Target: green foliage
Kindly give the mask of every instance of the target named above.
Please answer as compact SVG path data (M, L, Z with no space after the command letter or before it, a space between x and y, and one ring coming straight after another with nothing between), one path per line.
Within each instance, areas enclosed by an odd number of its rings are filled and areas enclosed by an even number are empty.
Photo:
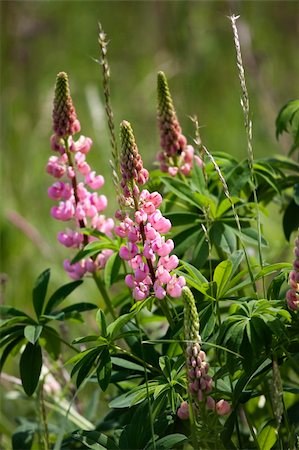
M21 311L8 306L0 306L2 321L1 325L0 344L3 349L0 366L2 370L4 364L9 355L14 355L16 348L20 348L23 343L26 346L21 355L20 362L20 375L23 387L25 392L28 396L32 396L36 390L40 377L42 365L42 348L43 346L52 358L57 359L61 350L61 339L56 330L48 325L50 321L62 321L73 318L81 318L81 312L87 311L96 308L96 305L89 303L82 303L74 304L59 310L54 309L72 293L75 288L82 284L81 280L66 284L55 291L46 304L46 299L47 289L50 277L50 269L47 269L38 276L32 294L32 303L37 317L37 321Z

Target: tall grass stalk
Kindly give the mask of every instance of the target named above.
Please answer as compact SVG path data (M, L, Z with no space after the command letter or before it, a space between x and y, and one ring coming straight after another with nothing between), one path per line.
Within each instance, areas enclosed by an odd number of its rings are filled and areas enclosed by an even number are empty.
M246 248L241 237L242 230L238 214L237 213L225 179L221 171L212 154L208 150L202 143L200 139L196 138L195 143L198 147L202 149L203 151L208 157L212 163L217 173L221 183L223 185L224 193L228 199L231 205L232 210L237 227L240 234L240 241L245 258L252 284L257 296L257 290L256 285L250 263ZM199 137L199 127L198 120L194 116L193 121L195 124L195 135Z
M254 163L252 139L252 122L250 118L250 112L249 97L246 83L245 74L242 57L240 41L236 22L240 16L233 15L229 17L233 31L233 35L236 52L237 66L239 73L239 77L242 94L240 101L244 116L244 121L247 143L248 164L250 172L250 176L253 190L253 196L256 209L257 228L258 236L258 246L259 262L262 270L263 268L263 262L261 244L262 239L261 230L261 219L257 195L256 182L253 165ZM266 294L264 277L262 277L263 289L264 298Z
M110 140L112 151L112 158L113 159L109 160L111 166L112 172L112 177L113 183L115 187L117 195L121 194L119 188L120 187L119 172L120 174L119 163L119 152L115 135L114 117L110 99L111 98L110 91L110 70L107 57L107 49L108 43L106 39L106 35L100 23L98 23L99 29L98 41L100 48L101 53L101 57L98 62L102 67L103 83L103 87L105 108L110 136Z

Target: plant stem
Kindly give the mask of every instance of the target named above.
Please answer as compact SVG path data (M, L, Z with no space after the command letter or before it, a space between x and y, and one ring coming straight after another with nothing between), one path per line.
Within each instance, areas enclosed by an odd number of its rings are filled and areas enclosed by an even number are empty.
M236 22L239 17L233 15L229 17L231 22L236 52L237 66L239 73L239 77L242 94L241 101L241 105L243 110L245 131L246 131L247 144L248 162L252 187L253 196L256 209L256 214L258 238L258 251L261 270L263 269L263 263L261 245L261 224L260 213L257 195L256 178L255 178L253 165L254 163L252 141L252 122L250 118L249 96L246 84L245 73L242 58L240 42ZM265 284L265 279L263 275L262 279L263 287L263 296L266 297Z
M112 348L125 354L136 360L138 362L144 366L145 365L148 369L156 372L160 374L162 373L157 368L146 362L146 361L123 348L118 346L119 345L113 345Z
M44 381L42 381L40 387L39 391L40 397L40 406L41 416L44 434L43 437L43 442L44 448L45 450L49 450L50 449L49 444L49 435L47 421L47 417L45 408L44 393L44 389L43 387Z
M148 402L150 420L151 436L152 438L153 450L156 450L155 436L154 429L154 421L152 411L152 407L150 398L149 394L148 381L148 376L146 368L147 365L144 353L142 338L141 328L139 324L137 316L135 316L136 325L139 330L140 342L141 345L142 361L144 369L144 373L146 386Z
M101 279L95 272L93 275L93 279L94 279L97 286L102 296L106 306L110 313L113 319L116 319L117 317L114 310L112 303L104 285L103 284Z
M68 162L70 167L74 170L74 165L71 153L69 147L68 140L66 137L64 140L66 154L68 158ZM75 203L76 207L79 202L78 194L77 189L77 181L76 176L75 176L71 178L71 179L74 195ZM81 219L77 222L79 222L79 227L81 228L85 228L86 224L85 224L84 220ZM88 237L85 233L83 236L83 242L84 246L88 244Z
M174 323L173 318L168 305L166 300L165 302L163 298L162 300L159 301L159 305L163 313L167 319L168 322L171 329L174 329L175 324Z

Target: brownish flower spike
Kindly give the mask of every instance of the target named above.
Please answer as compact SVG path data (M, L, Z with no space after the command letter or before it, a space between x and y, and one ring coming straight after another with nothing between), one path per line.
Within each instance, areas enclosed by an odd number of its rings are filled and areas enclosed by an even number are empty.
M80 131L80 123L77 117L70 93L68 77L65 72L60 72L57 76L56 81L54 101L53 114L53 129L55 133L58 137L66 138Z

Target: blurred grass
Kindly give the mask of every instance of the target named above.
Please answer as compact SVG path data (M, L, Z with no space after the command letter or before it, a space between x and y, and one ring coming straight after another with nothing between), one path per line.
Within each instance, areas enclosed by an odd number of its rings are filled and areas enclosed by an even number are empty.
M298 2L253 2L121 1L1 1L1 79L3 112L2 117L2 199L1 212L2 230L1 271L8 276L5 292L6 302L15 306L28 305L34 280L45 267L52 266L52 288L68 280L60 266L69 253L54 240L62 225L50 219L49 210L53 203L47 198L47 189L52 181L44 169L50 153L51 118L53 90L56 73L63 70L69 73L72 94L84 134L93 138L94 145L89 157L95 169L107 178L103 190L111 202L107 214L113 214L116 205L108 164L110 155L109 138L103 111L100 68L93 60L99 56L97 40L97 22L100 21L109 38L109 58L111 69L111 93L116 125L124 118L132 123L140 151L147 167L151 167L159 144L156 122L156 72L163 69L167 74L178 115L186 135L191 139L194 134L192 124L188 116L198 114L202 128L202 138L211 151L227 151L240 158L246 158L246 144L242 111L239 104L240 91L235 62L235 53L228 15L232 13L242 15L238 23L253 117L255 157L285 152L288 145L282 146L275 141L274 121L279 108L291 98L298 97ZM88 300L98 301L96 292L91 286Z

